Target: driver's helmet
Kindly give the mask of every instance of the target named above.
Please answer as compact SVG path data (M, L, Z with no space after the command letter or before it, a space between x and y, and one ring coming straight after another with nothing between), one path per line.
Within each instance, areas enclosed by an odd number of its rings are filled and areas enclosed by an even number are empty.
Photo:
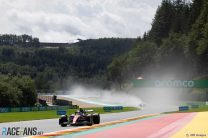
M77 112L78 115L84 115L85 113L85 112L81 107Z
M67 115L61 115L61 118L67 117Z

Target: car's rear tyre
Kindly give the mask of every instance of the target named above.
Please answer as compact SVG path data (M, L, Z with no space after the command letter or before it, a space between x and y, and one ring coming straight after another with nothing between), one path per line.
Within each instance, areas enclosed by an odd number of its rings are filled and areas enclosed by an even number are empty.
M66 127L68 123L68 119L67 116L62 116L59 120L59 125L63 126L61 127Z
M90 126L92 126L94 124L93 115L89 115L91 116L88 116L88 121L87 125Z
M97 115L93 115L93 120L94 124L99 124L100 122L100 115L98 113Z
M94 124L90 122L87 123L88 126L92 126Z

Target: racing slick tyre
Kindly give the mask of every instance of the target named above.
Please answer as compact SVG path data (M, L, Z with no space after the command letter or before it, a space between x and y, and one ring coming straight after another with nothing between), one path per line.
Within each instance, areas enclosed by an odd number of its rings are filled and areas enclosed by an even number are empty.
M95 114L94 116L93 114L93 120L94 124L99 124L100 122L100 115L99 114Z
M88 119L88 121L87 125L92 126L94 124L93 120L94 122L93 117L93 115L90 115Z
M62 116L59 120L59 125L61 125L61 127L66 127L68 123L68 119L66 115Z

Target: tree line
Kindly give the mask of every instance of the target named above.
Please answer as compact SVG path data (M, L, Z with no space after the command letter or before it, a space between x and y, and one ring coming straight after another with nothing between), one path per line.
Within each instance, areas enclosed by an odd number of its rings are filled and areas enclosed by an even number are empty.
M133 79L135 79L139 76L142 76L147 79L163 79L164 76L169 76L169 79L191 79L200 78L205 79L208 75L208 32L208 2L205 0L195 0L191 1L185 0L163 0L161 4L158 8L152 23L152 27L149 31L145 32L142 38L138 38L132 49L128 52L114 59L108 67L108 79L115 83L119 84L121 88L122 86Z
M16 77L9 75L0 75L0 107L18 107L33 106L36 102L37 94L35 90L35 84L33 80L29 77L25 76L14 76Z
M35 37L33 38L32 36L25 34L21 35L9 34L3 34L1 35L0 36L0 46L6 46L4 45L13 46L18 46L33 47L39 47L40 45L39 38Z
M106 38L101 39L95 39L83 40L74 44L69 47L50 48L40 47L21 47L8 46L8 45L0 47L0 70L1 74L5 75L18 76L28 76L34 80L36 90L39 92L52 92L58 89L65 89L69 85L68 81L68 77L73 77L77 82L84 83L93 83L100 86L104 87L108 87L108 84L106 76L107 72L107 65L110 64L113 58L122 54L130 49L135 41L135 39Z
M141 75L147 79L163 79L163 76L168 76L171 78L184 79L207 78L208 74L208 2L205 0L195 0L191 1L185 0L163 0L161 4L158 8L152 23L152 27L149 31L145 32L143 36L136 39L122 38L109 38L82 40L68 47L50 48L34 46L24 46L25 42L34 42L24 39L19 45L15 39L14 45L6 43L0 44L0 91L4 96L8 97L10 103L7 101L0 103L0 105L6 104L12 106L33 105L29 103L26 104L14 99L21 99L23 92L22 85L18 85L25 83L29 80L30 84L24 84L31 87L28 92L33 91L33 87L36 91L45 92L61 89L66 89L73 81L69 81L69 76L73 77L76 82L90 83L105 88L110 88L112 84L117 84L121 89L127 83ZM18 46L14 46L16 43Z

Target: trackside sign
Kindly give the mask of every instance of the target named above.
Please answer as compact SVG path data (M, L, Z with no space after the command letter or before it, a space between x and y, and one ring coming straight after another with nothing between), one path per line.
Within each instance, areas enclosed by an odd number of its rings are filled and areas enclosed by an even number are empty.
M134 86L137 87L156 87L173 88L208 88L208 80L134 80L133 83Z
M154 83L155 87L186 87L193 88L194 86L194 81L182 81L178 80L168 81L162 81L156 80Z

